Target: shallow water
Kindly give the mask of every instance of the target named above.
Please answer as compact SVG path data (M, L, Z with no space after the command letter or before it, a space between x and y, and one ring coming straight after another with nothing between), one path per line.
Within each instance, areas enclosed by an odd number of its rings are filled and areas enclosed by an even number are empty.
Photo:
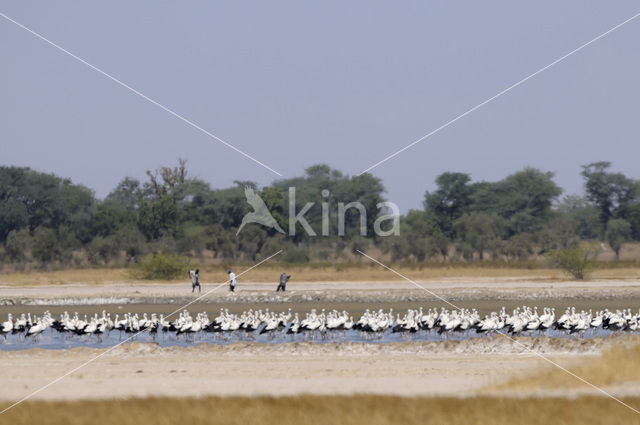
M191 346L199 344L219 344L223 345L244 342L271 344L298 342L329 343L350 342L383 343L422 341L470 340L495 336L497 333L479 334L474 331L437 334L435 330L423 330L413 333L393 333L391 329L381 333L372 333L352 330L346 331L327 331L323 333L319 331L304 332L297 334L286 334L286 331L277 331L261 334L257 331L253 332L240 331L215 333L204 332L177 335L173 332L160 332L156 334L145 331L137 334L113 331L100 335L78 335L70 333L60 333L53 329L48 329L36 337L27 337L22 334L0 336L0 350L12 351L36 348L49 349L67 349L79 347L106 348L125 342L137 342L156 343L162 347L177 346ZM519 336L545 336L553 338L580 338L589 339L624 334L625 332L597 328L578 333L571 334L567 331L553 330L520 333Z

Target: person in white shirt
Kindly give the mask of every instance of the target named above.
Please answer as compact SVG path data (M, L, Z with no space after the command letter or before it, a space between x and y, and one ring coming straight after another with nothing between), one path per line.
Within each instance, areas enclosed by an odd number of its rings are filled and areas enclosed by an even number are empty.
M228 276L229 274L230 290L232 292L234 292L236 284L236 275L229 269L228 271L227 269Z
M189 271L189 275L191 279L192 285L192 294L197 286L200 293L201 291L201 286L199 282L199 269L194 269L196 270L191 270Z

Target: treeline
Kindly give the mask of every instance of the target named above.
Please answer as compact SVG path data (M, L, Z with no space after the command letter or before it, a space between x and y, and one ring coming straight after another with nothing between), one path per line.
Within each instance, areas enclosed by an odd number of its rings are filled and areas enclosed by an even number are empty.
M400 234L382 237L373 230L377 217L391 212L381 204L385 200L383 181L371 175L347 176L325 165L310 166L302 177L279 180L261 189L252 181L237 181L233 187L213 190L208 183L190 176L185 161L180 160L177 166L148 171L146 181L124 178L103 201L96 198L92 191L67 179L18 167L0 167L0 259L4 265L62 266L135 263L149 253L170 253L197 257L204 261L217 259L256 261L284 248L280 261L297 262L347 260L358 250L363 251L377 247L394 261L420 261L525 260L552 250L575 247L582 241L606 241L618 255L623 244L631 240L640 240L640 221L639 182L611 170L608 162L599 162L582 167L586 196L561 196L563 190L553 181L553 174L528 167L497 182L472 182L469 175L462 173L444 173L436 178L437 190L425 193L423 209L410 211L400 218ZM298 221L294 236L256 224L248 224L235 236L245 214L253 211L245 196L245 189L250 188L258 194L282 229L289 231L289 187L295 187L295 214L312 204L303 216L318 236L311 237ZM349 208L343 213L339 205L360 202L366 215L356 208ZM345 236L338 236L340 215L344 215ZM328 217L328 226L324 229L322 217Z
M494 260L525 260L535 255L541 255L553 250L574 248L582 241L606 241L618 257L623 244L631 240L640 240L640 183L626 176L609 171L611 164L607 162L598 162L584 166L581 174L584 179L586 196L567 195L561 199L562 190L553 180L554 174L528 167L497 182L472 182L469 175L462 173L444 173L436 178L437 190L425 194L423 210L412 210L404 218L401 236L385 240L385 249L395 261L412 257L419 261L439 256L444 259L452 255L457 259L482 260L488 255Z

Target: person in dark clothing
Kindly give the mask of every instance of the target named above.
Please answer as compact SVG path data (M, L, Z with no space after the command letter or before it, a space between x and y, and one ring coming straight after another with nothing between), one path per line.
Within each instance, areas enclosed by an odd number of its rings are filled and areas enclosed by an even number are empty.
M288 280L289 280L291 276L283 272L280 277L280 281L278 286L276 290L276 292L282 290L283 292L286 291L286 284Z
M196 270L191 270L189 271L189 275L191 279L192 285L192 293L194 292L196 287L198 287L199 292L201 292L201 286L199 282L199 269L194 269Z

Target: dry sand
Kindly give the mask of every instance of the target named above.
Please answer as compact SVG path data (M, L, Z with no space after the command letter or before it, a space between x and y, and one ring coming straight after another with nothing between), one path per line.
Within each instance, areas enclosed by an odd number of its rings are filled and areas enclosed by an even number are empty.
M235 293L229 292L223 283L203 283L203 293L209 293L201 302L217 304L269 302L396 302L437 300L441 297L451 301L478 300L529 300L566 298L585 299L619 299L640 298L640 280L627 280L563 282L541 282L509 278L505 279L457 280L442 280L435 282L418 282L425 290L405 281L373 282L306 282L289 284L286 293L275 293L276 283L239 283ZM173 283L49 284L27 285L23 284L3 283L0 287L0 305L60 305L146 303L162 303L179 304L188 302L202 294L192 294L188 283Z
M313 394L346 394L363 393L411 396L440 395L468 396L478 394L486 387L497 384L522 371L532 369L540 364L540 358L503 337L497 336L474 341L455 341L415 343L372 344L360 343L321 344L307 343L269 344L244 343L225 346L206 345L162 348L154 344L131 343L116 348L85 367L36 395L38 399L122 398L136 396L272 395ZM77 348L69 350L49 350L35 349L0 353L2 384L0 388L0 399L16 399L26 395L103 352L95 349ZM611 342L600 340L556 340L545 338L520 338L523 344L562 364L570 364L579 359L592 358Z

